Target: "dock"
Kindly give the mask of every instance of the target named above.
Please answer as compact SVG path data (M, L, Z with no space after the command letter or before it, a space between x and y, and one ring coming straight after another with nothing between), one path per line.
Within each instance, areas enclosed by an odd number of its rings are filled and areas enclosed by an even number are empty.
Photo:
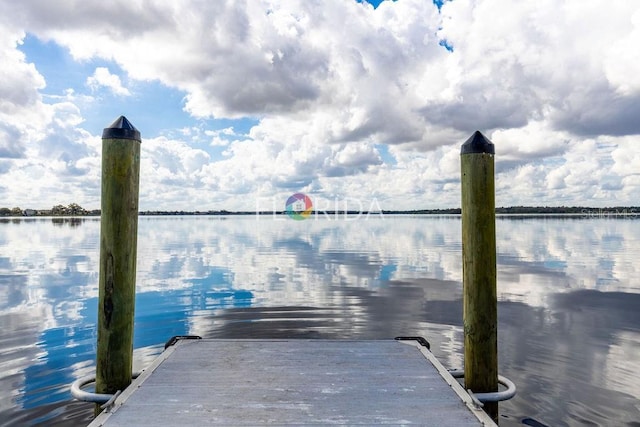
M88 427L148 426L261 425L322 425L335 424L358 425L398 425L415 424L440 427L491 426L496 425L420 340L304 340L300 339L266 340L197 339L181 340L170 346L146 369Z

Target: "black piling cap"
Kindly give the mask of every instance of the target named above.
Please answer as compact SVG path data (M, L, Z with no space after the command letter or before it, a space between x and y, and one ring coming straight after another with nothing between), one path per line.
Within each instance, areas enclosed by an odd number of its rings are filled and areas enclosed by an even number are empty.
M121 116L114 121L111 125L103 130L102 139L129 139L134 140L141 141L141 136L139 131L130 123L126 117Z
M488 139L479 131L475 131L473 135L461 146L461 154L482 153L491 154L495 154L495 148L493 143Z

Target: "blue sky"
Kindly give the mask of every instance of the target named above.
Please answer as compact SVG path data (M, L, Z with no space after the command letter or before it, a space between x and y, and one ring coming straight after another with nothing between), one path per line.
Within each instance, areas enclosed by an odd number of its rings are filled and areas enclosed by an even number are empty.
M62 0L53 5L41 0L0 4L0 73L0 206L44 208L76 202L88 208L99 208L101 130L123 113L143 133L140 209L209 209L252 210L260 200L279 206L294 192L301 192L324 204L357 199L365 206L374 201L386 209L459 207L459 146L477 129L496 143L496 203L500 205L639 205L640 191L640 156L636 147L640 126L633 112L640 108L640 6L633 2L511 2L506 0L388 1L363 3L353 0L328 0L319 4L297 1L228 2L221 6L194 4L135 0L109 2Z
M248 117L236 120L222 119L195 119L183 111L185 93L181 91L162 84L157 81L128 81L125 74L121 84L127 87L132 95L125 98L105 87L91 88L87 83L87 76L91 76L98 67L107 68L111 74L122 76L124 71L115 63L99 58L94 58L84 61L75 61L68 50L52 41L43 41L32 35L27 35L18 49L26 54L26 60L35 64L39 72L46 79L47 87L40 91L45 102L55 103L57 98L64 95L70 89L77 94L88 94L93 98L83 106L83 128L97 135L116 118L123 114L123 110L135 112L135 126L143 130L145 137L157 137L163 135L171 135L178 129L194 126L200 126L204 128L225 128L232 127L241 132L247 132L257 121Z

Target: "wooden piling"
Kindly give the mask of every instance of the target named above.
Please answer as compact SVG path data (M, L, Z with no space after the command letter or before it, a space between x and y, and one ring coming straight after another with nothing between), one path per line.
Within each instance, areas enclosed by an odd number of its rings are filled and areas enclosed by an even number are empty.
M497 321L496 243L495 238L495 216L494 145L477 130L461 147L462 239L464 304L463 311L464 337L465 388L477 392L491 392L498 391ZM485 403L484 410L498 423L498 403Z
M116 121L103 131L102 140L101 226L100 245L99 296L97 342L96 393L112 394L127 387L132 381L133 339L136 269L140 150L141 141L140 132L122 115ZM96 405L96 415L100 412L99 405Z

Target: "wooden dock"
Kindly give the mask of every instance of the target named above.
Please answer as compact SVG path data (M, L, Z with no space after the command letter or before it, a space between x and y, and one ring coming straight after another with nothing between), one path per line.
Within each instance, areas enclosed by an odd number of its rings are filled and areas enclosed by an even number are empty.
M496 426L492 419L475 405L470 397L427 348L414 341L374 340L181 340L167 349L101 414L91 423L89 427L146 426L263 425L320 425L335 424L358 425L394 425L417 424L431 426Z

